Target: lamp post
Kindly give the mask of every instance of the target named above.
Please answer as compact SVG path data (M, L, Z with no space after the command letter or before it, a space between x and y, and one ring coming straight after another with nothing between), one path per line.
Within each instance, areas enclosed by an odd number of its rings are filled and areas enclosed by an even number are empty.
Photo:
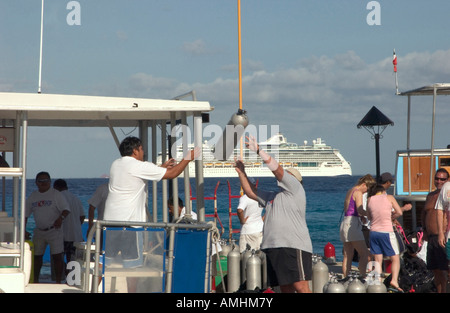
M386 116L374 106L369 110L369 111L358 124L357 127L358 128L364 127L371 134L373 139L375 139L376 161L376 178L378 183L380 177L380 166L379 145L379 141L382 137L381 135L385 128L390 125L394 126L394 122Z

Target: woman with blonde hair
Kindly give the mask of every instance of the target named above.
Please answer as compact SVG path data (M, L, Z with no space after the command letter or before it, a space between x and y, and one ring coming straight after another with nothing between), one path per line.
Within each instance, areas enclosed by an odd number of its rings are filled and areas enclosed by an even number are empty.
M343 256L342 271L345 278L351 269L352 261L355 249L359 255L359 262L358 266L361 277L365 277L368 260L368 250L362 230L362 223L361 218L365 218L367 214L365 210L365 204L362 196L376 184L375 180L369 173L359 179L357 183L347 192L344 204L344 217L340 226L340 238L343 243Z

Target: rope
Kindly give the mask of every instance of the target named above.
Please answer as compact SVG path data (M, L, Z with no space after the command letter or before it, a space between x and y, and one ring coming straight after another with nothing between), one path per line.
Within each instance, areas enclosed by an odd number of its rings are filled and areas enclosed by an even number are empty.
M219 251L219 243L220 235L219 231L214 222L211 221L207 223L212 225L211 229L212 237L212 241L216 248L216 253L218 257L218 259L219 269L222 280L221 282L223 287L224 292L226 293L226 288L224 278L223 271L220 260Z

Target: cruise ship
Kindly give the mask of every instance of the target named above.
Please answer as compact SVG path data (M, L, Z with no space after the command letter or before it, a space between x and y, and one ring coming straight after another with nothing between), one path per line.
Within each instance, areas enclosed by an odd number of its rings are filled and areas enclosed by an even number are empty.
M288 142L285 136L280 133L278 133L267 140L259 143L259 146L276 158L280 165L286 168L294 167L299 170L303 177L319 177L347 175L352 175L350 163L346 161L339 151L327 145L323 139L318 138L309 145L306 140L302 146L295 143ZM232 155L225 161L219 161L214 158L214 147L206 142L203 145L203 156L204 178L238 177L233 165L235 156L239 158L241 155L239 144ZM246 172L249 177L272 177L273 173L264 164L258 155L244 147L242 154L242 158L246 167ZM195 177L195 166L193 161L189 166L189 177ZM183 155L182 147L179 145L176 159L181 159ZM161 164L161 156L159 156L157 164Z

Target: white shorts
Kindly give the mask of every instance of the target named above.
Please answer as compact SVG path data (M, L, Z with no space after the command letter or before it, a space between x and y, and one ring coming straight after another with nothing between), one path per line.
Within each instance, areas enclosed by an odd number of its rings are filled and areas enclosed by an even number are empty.
M365 240L362 230L362 224L360 218L355 216L344 216L344 218L341 224L340 229L340 238L342 242L366 241Z
M240 253L244 252L246 249L247 243L250 247L250 250L260 250L261 243L262 241L263 235L262 231L258 233L248 234L241 234L240 237L239 241Z
M34 255L36 256L40 256L44 255L47 245L51 246L50 247L50 254L53 255L63 253L64 251L63 231L62 228L53 228L45 231L35 228L33 233Z

